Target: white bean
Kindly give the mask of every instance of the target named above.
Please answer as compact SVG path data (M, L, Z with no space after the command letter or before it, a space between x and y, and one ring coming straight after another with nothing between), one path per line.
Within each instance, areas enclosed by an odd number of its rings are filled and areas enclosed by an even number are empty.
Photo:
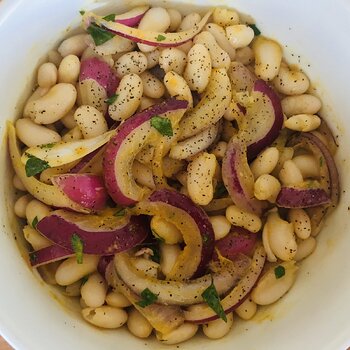
M316 158L313 155L309 154L302 154L304 155L299 155L293 158L293 161L299 169L304 179L305 178L314 177L318 177L320 174L320 162L317 162Z
M242 24L237 24L239 25L234 25L226 27L226 34L232 46L236 49L242 48L248 46L254 38L254 33L253 29L246 25Z
M103 58L108 57L111 55L123 52L126 52L134 50L136 48L136 44L132 41L126 38L116 35L111 39L102 44L97 46L93 43L92 44L93 49L96 54L103 57Z
M78 126L81 131L84 138L86 139L95 137L101 135L106 132L107 132L108 128L106 120L102 113L93 106L86 105L82 105L76 109L74 114L74 118Z
M31 120L27 118L21 118L16 121L16 132L17 136L26 146L30 147L39 145L44 144L59 142L61 140L61 136L56 132L51 130L44 126L36 124Z
M45 204L35 199L33 199L27 204L26 209L26 215L27 221L29 225L32 225L35 220L39 221L48 215L50 214L51 208Z
M158 104L163 100L159 99L154 99L144 96L142 96L141 99L138 109L139 111L143 111L143 110L148 108L156 104Z
M62 59L62 57L60 53L58 51L54 50L50 50L48 53L48 61L56 66L57 69Z
M60 120L64 126L68 129L71 129L78 125L77 124L74 118L74 114L76 110L76 107L74 107Z
M121 293L116 291L112 291L108 293L106 297L106 303L110 306L120 308L124 308L132 305L132 303Z
M139 75L141 76L140 77L143 85L143 94L148 97L151 98L160 98L164 95L165 91L165 88L163 83L157 78L154 75L147 71L146 71Z
M215 8L215 9L213 13L213 21L217 24L224 27L238 24L240 20L239 15L235 10L222 8Z
M78 281L67 286L66 286L65 290L65 294L68 296L72 297L76 297L80 296L80 291L82 283L82 281L80 280Z
M153 328L149 322L139 311L134 308L132 308L129 312L128 316L127 325L129 331L134 335L139 338L148 338L152 332Z
M77 258L74 256L67 259L61 263L56 272L55 277L58 284L62 286L66 286L75 282L87 275L95 271L96 271L99 260L99 256L95 255L90 255L84 254L83 261L80 265L77 261Z
M98 327L104 328L111 329L119 328L127 322L128 315L124 310L107 306L102 306L97 308L84 308L82 311L82 315L86 321Z
M22 191L26 191L26 188L20 179L17 175L16 173L13 178L13 185L15 189Z
M161 258L160 262L160 266L162 273L166 276L170 273L177 259L181 252L181 251L180 247L176 244L171 244L173 245L161 243L160 246L160 254Z
M188 41L181 45L177 46L177 48L184 52L187 55L191 48L193 44L192 40Z
M97 272L96 272L89 276L86 282L82 285L81 290L81 296L85 303L89 307L98 307L103 305L105 301L107 290L107 285L105 279Z
M137 183L143 186L147 187L151 189L155 189L155 185L153 177L152 169L136 160L133 163L132 169L132 173L134 178Z
M262 242L267 255L267 260L270 262L276 262L277 260L277 258L271 248L270 243L270 238L269 236L270 232L269 228L268 221L267 221L264 226L262 236Z
M123 54L121 57L119 57L115 64L116 71L118 76L122 77L128 74L134 73L135 74L140 74L146 70L148 62L147 61L147 57L141 52L134 51Z
M232 205L226 208L226 217L229 222L233 225L242 227L252 232L257 232L261 229L262 223L260 218L255 214L242 210L235 205Z
M58 74L57 67L52 63L48 62L41 65L38 70L37 77L38 85L43 88L49 88L56 84L58 76Z
M297 252L294 258L297 261L299 261L303 259L312 254L316 247L316 245L317 243L315 238L314 237L310 237L306 239L299 242L298 243L297 248Z
M74 127L63 135L62 137L62 141L69 142L77 140L81 140L83 137L83 135L79 127L77 126Z
M86 49L89 36L88 34L77 34L66 39L61 43L57 50L62 55L60 56L65 57L71 54L77 56L81 56L84 50Z
M243 63L244 65L248 65L252 63L254 60L254 53L252 49L248 46L247 47L241 48L236 50L236 61Z
M277 196L281 189L281 185L279 181L273 176L269 174L264 174L257 178L257 179L254 184L254 195L257 199L262 200L267 200L272 203L275 203Z
M183 18L181 23L177 30L178 32L185 31L189 30L196 26L201 20L201 16L197 13L194 12L187 15Z
M297 267L294 262L285 262L278 265L284 268L285 273L281 278L277 278L275 274L275 266L270 267L268 271L259 279L257 286L252 290L251 297L254 302L259 305L267 305L271 304L275 302L288 292L294 283L296 276Z
M320 126L321 122L321 120L317 115L301 114L297 114L299 115L294 115L289 118L284 122L284 126L289 129L296 131L307 132L312 131L316 129Z
M217 159L222 160L226 152L227 146L227 142L223 141L219 141L211 151L211 153L215 155Z
M137 269L143 272L148 276L155 278L157 278L158 274L158 270L160 266L159 264L151 260L144 258L140 257L136 257L138 258L134 259L134 265L136 268Z
M230 232L231 227L231 223L227 220L225 216L221 215L216 215L218 216L210 216L209 219L213 227L215 237L215 241L223 238Z
M303 182L303 177L299 169L293 161L294 160L289 160L285 161L281 170L279 173L279 178L283 185L288 186L295 185L299 184Z
M208 50L210 54L211 59L213 68L223 68L228 69L230 65L230 57L227 52L220 47L216 41L214 36L208 31L203 31L194 38L194 44L203 44Z
M291 147L285 147L280 150L280 154L278 162L275 168L272 173L273 176L278 177L279 175L279 173L283 166L286 161L292 159L294 154L294 149Z
M173 71L180 75L182 75L185 69L187 61L187 55L181 50L177 48L174 48L170 47L172 48L167 48L163 49L160 55L159 60L159 64L162 69L167 73L168 72Z
M228 334L231 329L233 325L233 313L230 313L226 315L227 320L226 322L220 318L203 325L202 328L204 334L210 339L219 339L223 337Z
M50 89L45 95L33 101L28 101L24 109L24 117L30 117L35 123L42 124L50 124L55 122L62 118L66 114L71 110L75 103L77 98L77 92L75 88L72 84L63 83L59 83L52 87Z
M170 24L168 30L170 32L176 32L180 25L182 20L182 16L180 12L177 10L172 8L168 8L167 11L169 15L170 19Z
M275 78L279 71L282 59L282 48L278 43L273 40L269 39L259 36L254 41L252 46L255 57L255 74L260 78L264 80L272 80Z
M153 216L151 220L151 226L152 232L153 232L158 236L162 238L166 244L175 244L180 243L184 240L183 239L181 232L179 231L175 225L167 221L160 216Z
M17 199L14 205L14 212L16 215L17 216L21 218L26 218L26 209L28 204L32 199L33 197L29 194L25 194Z
M127 74L122 78L116 91L117 98L109 107L108 109L110 117L115 120L124 120L128 118L134 114L140 105L144 89L142 79L136 74Z
M197 204L202 205L208 205L213 198L214 192L213 183L213 179L215 174L217 163L216 159L214 155L204 152L195 156L189 164L187 168L188 175L187 182L187 186L189 193L191 199Z
M49 88L44 88L39 86L32 94L27 100L24 109L23 114L28 113L28 112L25 108L29 103L38 99L46 94L49 90Z
M250 164L250 168L253 174L255 179L256 179L262 175L266 174L270 174L274 169L276 166L279 159L279 152L277 148L275 147L269 147L260 153L256 159Z
M277 91L283 94L288 95L299 95L305 93L308 89L310 85L310 82L308 78L304 73L299 70L290 70L286 65L281 65L278 75L274 78L273 83Z
M160 55L161 55L160 50L155 50L150 52L144 53L147 59L147 69L150 69L154 67L159 63Z
M151 7L146 13L141 20L137 28L144 31L161 32L165 32L169 27L171 22L169 14L165 8L159 7ZM138 44L140 51L145 52L149 52L155 50L156 48L155 46L151 46L144 44Z
M196 334L198 329L198 325L192 323L186 322L174 330L168 333L164 334L160 333L161 332L156 332L156 336L158 340L162 342L163 344L172 345L180 343L190 339L191 338Z
M80 62L79 58L75 55L69 55L65 57L64 57L59 66L58 71L58 81L61 83L68 83L75 84L78 79L80 71Z
M257 304L250 299L252 298L248 297L243 303L237 307L235 309L236 314L242 319L245 320L249 320L256 314L257 308Z
M91 47L87 47L84 51L81 57L81 62L88 59L95 57L104 62L108 64L108 66L113 67L114 65L114 60L112 56L113 55L105 55L101 56ZM110 42L108 41L105 44ZM121 53L120 56L122 55Z
M301 239L307 239L311 234L311 222L310 218L304 209L290 209L288 213L288 217L289 221L293 224L295 234Z
M177 99L182 99L188 101L188 108L192 108L193 104L193 99L191 91L189 86L186 81L183 77L176 73L171 71L171 72L166 73L163 80L166 88L170 96L176 96L179 98Z
M209 82L212 67L211 58L209 52L205 46L201 44L194 44L188 53L187 58L187 64L184 73L183 77L184 77L191 90L196 91L200 93L204 91Z
M77 99L77 106L84 105L89 105L94 107L98 110L104 115L106 112L108 106L106 102L107 97L107 93L104 87L99 84L95 79L87 79L80 81L77 86L77 90L78 94Z
M288 117L299 114L310 114L312 115L317 113L321 109L322 105L320 99L315 96L308 94L301 94L303 95L287 96L281 100L282 107L284 114Z

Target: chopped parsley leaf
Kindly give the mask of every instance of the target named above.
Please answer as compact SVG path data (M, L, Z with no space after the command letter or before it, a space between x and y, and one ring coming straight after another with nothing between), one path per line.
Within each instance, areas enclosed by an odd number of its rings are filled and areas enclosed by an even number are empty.
M115 20L116 14L110 14L104 17L103 18L104 20L114 22Z
M71 245L74 252L76 256L77 262L78 264L82 264L83 262L83 246L84 244L81 238L75 232L71 237Z
M83 286L88 280L88 276L84 276L81 280L81 286Z
M223 196L228 194L227 190L224 184L225 183L219 182L216 186L214 196L214 198L219 198L223 197Z
M166 37L160 34L156 37L156 39L158 42L163 41L167 38Z
M113 95L103 101L109 105L113 104L116 100L118 96L118 94L113 94Z
M29 253L29 257L30 261L32 264L36 263L37 259L37 256L35 252L31 252L33 253Z
M87 28L87 32L91 35L96 46L102 45L104 43L112 39L115 35L107 30L102 28L98 26L94 23L93 23Z
M28 153L26 153L28 159L25 165L26 176L29 177L30 177L42 172L44 170L50 167L47 161L42 160Z
M322 155L319 159L319 166L322 167L323 165L323 159Z
M80 15L82 16L86 13L84 12L86 11L82 10L78 12L80 13Z
M285 268L283 266L279 265L276 267L275 267L274 271L276 279L278 279L284 276L285 274Z
M121 209L120 209L113 214L113 216L120 217L124 216L126 212L127 211L123 208Z
M150 246L150 249L152 249L153 255L150 256L151 260L157 263L160 263L160 256L159 247L158 243L156 246L155 244Z
M54 147L55 145L55 143L50 143L46 144L43 144L39 146L41 149L50 149Z
M35 229L36 229L38 222L38 218L36 215L32 222L31 226Z
M136 302L136 304L143 308L154 303L158 298L156 294L153 293L147 288L141 292L141 297L142 299L140 301Z
M211 285L202 293L202 296L204 300L208 305L220 318L226 322L227 322L227 318L223 308L220 302L220 299L212 279Z
M255 36L259 36L261 33L261 32L257 27L255 24L249 24L248 26L253 29L254 33Z
M152 117L150 121L152 127L153 127L160 133L165 136L173 136L173 131L171 121L167 118L163 118L159 116L156 115Z

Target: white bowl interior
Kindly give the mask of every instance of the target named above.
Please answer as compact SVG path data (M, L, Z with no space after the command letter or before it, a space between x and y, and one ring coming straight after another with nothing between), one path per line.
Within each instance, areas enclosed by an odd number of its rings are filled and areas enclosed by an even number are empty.
M299 63L312 80L317 91L324 101L323 115L330 124L340 145L336 158L343 188L339 207L328 219L325 227L318 238L318 247L315 253L302 264L294 287L283 300L270 307L261 310L251 322L235 322L232 332L222 340L214 342L199 336L184 345L179 345L189 350L200 347L204 349L228 349L233 346L237 349L346 349L350 344L350 305L347 301L350 288L348 249L350 245L349 224L349 174L350 169L348 156L350 133L349 121L350 101L347 95L348 91L349 72L347 64L350 60L349 34L350 2L345 0L320 0L316 3L309 1L249 0L223 1L207 0L191 0L190 5L223 6L233 6L241 12L251 14L264 35L275 38L284 46L285 54L290 63ZM16 349L34 350L45 349L58 350L64 346L69 349L87 349L125 347L140 349L170 347L134 338L124 329L113 331L101 330L88 326L58 292L44 285L25 263L18 249L14 236L18 229L12 210L14 197L11 188L12 172L7 154L6 142L3 140L0 156L0 186L4 194L0 203L0 219L2 227L0 238L0 278L2 285L0 304L0 331ZM0 41L3 47L0 69L0 119L1 136L5 136L6 120L13 120L20 115L23 97L28 94L33 75L33 71L45 53L73 28L79 26L79 10L105 6L106 2L90 0L61 1L25 0L3 0L0 4ZM119 1L121 9L137 2ZM168 1L159 1L162 6L172 6Z

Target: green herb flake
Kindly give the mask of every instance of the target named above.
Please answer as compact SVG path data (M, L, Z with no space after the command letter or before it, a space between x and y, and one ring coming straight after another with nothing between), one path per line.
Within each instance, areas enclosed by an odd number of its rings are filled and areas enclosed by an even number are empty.
M160 34L155 38L158 42L166 40L166 37Z
M150 246L150 249L152 249L153 255L151 255L151 260L159 264L160 262L160 255L159 246L157 245L154 245Z
M218 183L215 189L214 196L214 198L220 198L228 194L227 190L224 184L225 183L219 182L221 183Z
M104 43L112 39L115 35L107 30L104 29L98 26L94 23L93 23L87 28L87 32L91 35L96 46L102 45Z
M56 143L49 143L47 144L43 144L39 146L41 149L50 149L54 147Z
M33 253L29 253L29 257L30 261L32 264L36 263L37 259L37 256L35 252L31 252Z
M26 153L26 155L28 158L28 159L25 165L26 176L29 177L30 177L42 172L44 170L50 167L47 161L42 160L28 153Z
M283 266L279 265L276 267L275 267L274 271L276 279L278 279L284 276L285 274L285 268Z
M121 217L125 215L126 214L126 210L123 208L118 210L112 215L116 217Z
M220 299L212 279L211 285L202 293L202 296L204 300L208 305L220 318L226 322L227 322L227 318L223 308L220 302Z
M107 21L114 22L115 20L116 14L110 14L104 17L102 18Z
M143 308L154 303L158 298L156 294L153 293L147 288L141 292L141 297L142 299L140 301L136 302L136 304Z
M257 27L255 24L249 24L248 26L253 29L254 33L255 36L259 36L261 33L261 32Z
M81 286L83 286L88 280L88 276L84 276L81 280Z
M113 104L116 100L118 96L118 94L113 94L113 95L103 101L109 105Z
M80 15L82 16L86 13L84 12L86 11L82 10L78 12L80 13Z
M77 262L78 264L82 264L83 262L83 248L84 244L82 239L75 233L71 236L71 245L74 252L76 256Z
M35 229L36 229L38 222L38 218L36 215L32 222L31 226Z
M319 158L319 166L322 167L323 165L324 160L322 156Z
M155 128L159 133L165 136L173 136L173 131L171 121L167 118L163 118L159 116L156 115L152 117L150 121L151 122L151 126Z

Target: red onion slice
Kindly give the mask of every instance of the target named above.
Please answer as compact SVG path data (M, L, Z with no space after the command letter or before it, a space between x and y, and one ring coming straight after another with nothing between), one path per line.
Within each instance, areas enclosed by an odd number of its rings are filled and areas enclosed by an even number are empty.
M64 259L74 255L75 253L70 250L55 244L50 246L49 246L39 250L29 253L29 255L32 267L38 267L46 264Z
M149 6L138 6L140 7L136 7L125 13L118 15L115 16L115 22L131 27L137 26L149 8Z

